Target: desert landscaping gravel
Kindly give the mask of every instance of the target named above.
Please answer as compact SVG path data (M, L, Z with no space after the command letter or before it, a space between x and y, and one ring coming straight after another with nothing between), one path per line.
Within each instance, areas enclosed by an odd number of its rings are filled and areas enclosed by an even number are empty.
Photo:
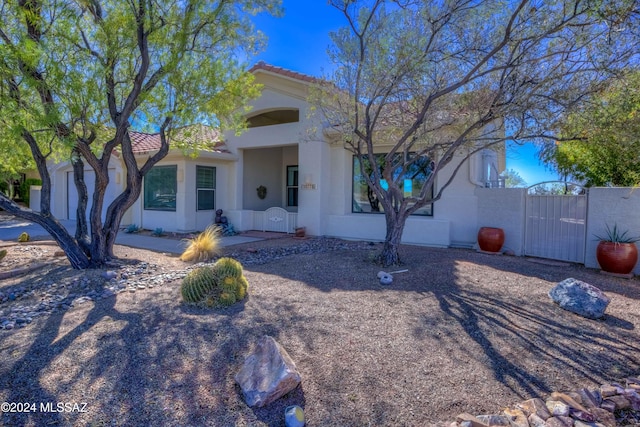
M535 263L525 258L489 255L463 249L440 249L404 246L401 253L406 273L395 274L391 286L380 285L376 276L380 268L372 262L381 244L327 239L280 238L225 248L223 254L241 260L250 286L248 299L227 309L199 309L181 304L180 279L196 265L182 263L176 257L117 245L119 261L102 270L73 271L55 245L39 242L2 245L9 253L0 263L0 273L44 263L28 274L4 278L0 283L0 402L36 403L36 412L2 413L0 423L9 426L282 426L284 409L293 403L304 408L308 426L422 426L451 422L459 413L491 414L524 399L603 384L640 374L640 281L610 277L574 264ZM249 408L233 378L257 339L266 334L272 336L289 352L302 376L302 384L287 396L263 408ZM546 294L558 282L571 276L601 288L612 300L602 320L589 320L560 309ZM67 411L52 411L60 402Z

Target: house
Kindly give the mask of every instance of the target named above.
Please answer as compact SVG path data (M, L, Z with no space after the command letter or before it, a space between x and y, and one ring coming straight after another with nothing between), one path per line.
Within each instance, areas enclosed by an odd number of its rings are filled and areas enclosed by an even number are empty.
M216 209L222 209L236 230L268 230L290 232L297 226L305 226L307 234L339 237L349 239L383 240L385 235L385 216L376 212L359 181L353 155L320 130L312 134L308 131L314 127L309 118L308 90L314 78L260 62L250 70L263 86L262 96L252 103L252 109L247 118L248 130L240 135L219 135L215 130L202 126L191 128L175 138L206 138L212 142L212 147L193 158L174 149L150 171L144 180L142 195L123 217L123 225L134 224L147 229L162 228L166 231L200 231L213 222ZM403 241L407 243L445 247L474 245L478 228L475 188L488 186L505 167L504 151L485 150L474 155L458 173L441 199L407 221ZM59 218L73 219L76 196L70 163L51 165L53 183L52 212ZM160 144L158 135L131 132L135 152L142 163ZM114 155L106 198L107 203L123 188L125 171L119 158ZM437 177L436 186L446 182L457 163L454 159ZM88 172L86 179L91 188L92 175Z

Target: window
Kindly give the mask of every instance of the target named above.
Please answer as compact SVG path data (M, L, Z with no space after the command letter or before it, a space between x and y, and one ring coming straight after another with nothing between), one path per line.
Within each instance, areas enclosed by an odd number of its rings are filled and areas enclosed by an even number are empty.
M287 166L287 184L286 188L287 198L287 207L294 207L298 206L298 166L296 165L294 166Z
M216 168L214 167L196 166L196 180L197 202L197 210L215 210L215 199L216 177Z
M383 213L383 207L373 191L368 185L361 170L358 159L355 155L353 158L353 177L352 212L357 213ZM418 196L422 189L431 172L431 161L426 157L422 156L409 167L402 179L402 187L405 197ZM429 204L417 210L413 215L433 216L433 205ZM375 154L374 156L378 169L383 167L385 154ZM373 170L367 158L363 158L363 166L366 173L372 176ZM387 189L388 185L385 180L382 180L381 185L383 189ZM400 180L399 171L393 175L397 182ZM432 196L433 194L433 186L430 190ZM409 154L410 158L413 158L414 154Z
M286 109L282 110L273 110L256 115L247 119L247 124L248 128L260 127L267 126L291 123L299 122L299 110L295 109Z
M177 175L177 165L171 166L155 166L146 174L144 184L144 210L176 211Z

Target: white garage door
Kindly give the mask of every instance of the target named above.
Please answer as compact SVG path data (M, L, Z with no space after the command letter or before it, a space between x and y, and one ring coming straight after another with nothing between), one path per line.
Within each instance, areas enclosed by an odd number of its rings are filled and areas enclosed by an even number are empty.
M72 170L67 173L67 195L68 193L67 205L68 219L75 220L78 201L78 194L74 182ZM118 193L115 182L116 182L116 169L109 169L109 175L110 181L107 187L104 200L102 214L102 220L104 221L106 215L106 211L110 203L114 200ZM87 220L88 220L92 202L93 192L95 184L95 174L93 170L85 170L84 176L88 194Z

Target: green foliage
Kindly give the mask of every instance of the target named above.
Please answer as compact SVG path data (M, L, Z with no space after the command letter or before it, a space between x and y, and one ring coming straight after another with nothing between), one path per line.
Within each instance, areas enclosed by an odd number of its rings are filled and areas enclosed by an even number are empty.
M527 187L527 183L519 174L515 169L509 169L504 172L500 175L505 179L505 188L520 188Z
M22 232L19 236L17 240L22 243L30 241L30 237L28 233L26 232Z
M578 111L566 116L560 127L563 139L567 139L545 147L541 153L542 160L553 167L561 174L585 182L587 186L635 186L640 184L640 118L640 71L626 75L622 80L612 80L607 87L598 93L587 106Z
M180 257L181 260L187 262L198 261L202 261L212 258L218 251L220 242L218 229L214 226L210 226L194 238L186 240L188 241L187 247Z
M31 178L27 178L20 184L19 191L19 197L28 207L30 200L30 188L33 184L33 186L38 186L42 185L42 181L39 179Z
M614 224L612 229L607 223L605 226L606 230L604 235L595 235L596 238L601 241L616 243L634 243L640 241L640 236L629 236L629 230L622 231L618 229L617 224Z
M88 189L88 194L102 201L112 153L118 152L128 170L123 173L126 187L111 210L112 216L103 222L93 217L89 229L78 227L79 239L60 231L53 236L68 254L74 268L86 268L103 264L114 243L114 238L100 239L101 245L83 245L78 241L89 241L92 235L115 236L120 226L119 214L133 205L138 197L144 175L168 153L169 145L194 155L212 145L212 138L200 138L199 130L188 126L205 123L224 131L240 132L245 128L244 117L249 101L259 96L260 89L245 62L264 47L265 37L254 29L252 16L261 13L280 15L280 0L262 0L163 2L139 1L132 7L115 0L89 1L3 2L0 18L0 157L0 179L27 169L37 169L43 178L42 199L44 203L38 220L55 228L55 218L51 218L51 180L47 170L47 162L70 161L94 170L96 187ZM128 134L130 126L132 130L161 132L162 147L146 159L136 162ZM0 207L15 207L12 201L0 194Z
M140 228L135 224L130 224L124 231L129 234L134 233L136 233L140 231Z
M0 261L2 261L5 257L7 254L7 250L5 249L1 250L0 251Z
M211 268L207 267L201 267L189 272L184 278L181 287L181 294L185 302L196 303L203 301L216 287L216 277Z
M163 228L159 227L152 232L152 234L153 236L160 237L164 234Z

